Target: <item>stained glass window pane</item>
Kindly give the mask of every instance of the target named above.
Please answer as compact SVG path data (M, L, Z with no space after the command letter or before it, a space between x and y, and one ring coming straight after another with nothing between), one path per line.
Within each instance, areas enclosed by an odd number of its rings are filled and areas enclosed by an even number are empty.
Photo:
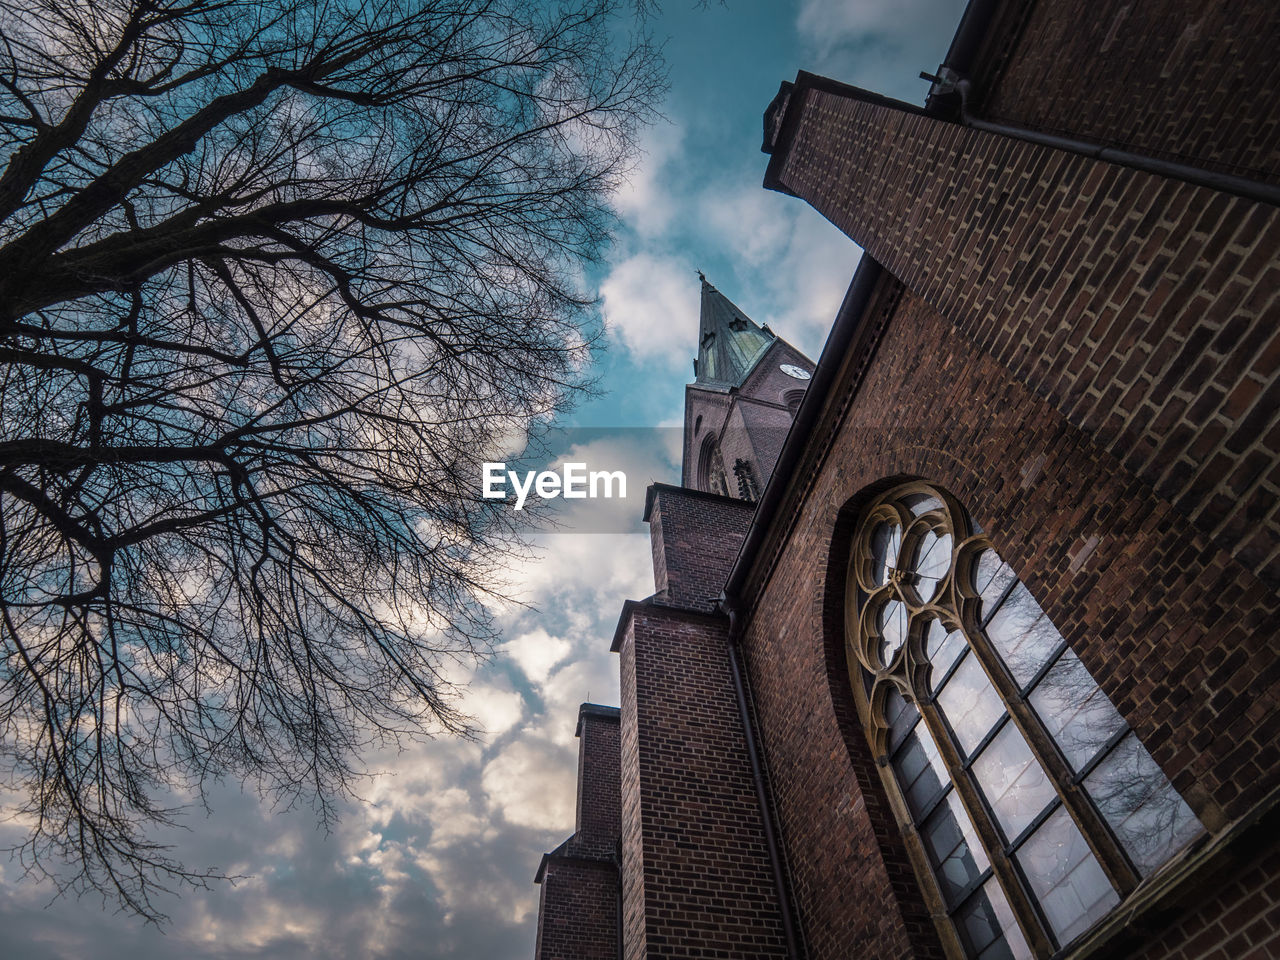
M971 755L1004 712L1003 704L976 657L970 653L964 659L938 695L938 703L949 722L963 751Z
M1056 797L1056 791L1039 762L1035 758L1021 733L1013 723L1007 723L976 760L972 769L1008 841L1014 841Z
M969 956L986 956L1007 958L1011 956L1002 934L998 920L990 904L981 891L969 899L954 915L956 925Z
M1013 960L1032 960L1033 953L1024 936L998 880L993 877L984 886L984 892L994 911L1004 936L1005 943ZM988 951L980 955L979 960L993 960L1002 955L990 951L996 949L994 944Z
M930 622L925 635L925 644L926 654L931 664L930 681L931 690L936 691L948 671L957 658L963 653L967 646L963 633L958 630L949 632L939 621L935 620Z
M955 912L954 917L958 931L969 955L980 960L1031 960L1033 955L1014 918L1013 913L997 880L992 878Z
M1056 653L1063 639L1023 584L1018 583L985 627L988 636L1020 686L1025 687L1045 663Z
M994 550L988 549L980 553L974 568L975 588L982 599L980 619L986 619L1005 590L1016 579L1012 569L1000 559Z
M901 602L896 600L890 600L881 608L878 618L878 629L880 634L879 655L880 663L886 666L904 643L907 635L907 609Z
M905 497L902 501L915 516L919 516L929 511L942 508L944 504L938 498L928 494L915 494Z
M1067 649L1036 686L1030 697L1033 707L1073 768L1079 772L1109 742L1125 728L1125 722L1073 652Z
M921 596L927 600L934 597L942 580L946 575L951 565L952 539L949 534L937 535L931 530L923 533L916 548L912 566L916 579L917 588Z
M879 586L887 582L887 571L897 566L898 551L901 543L902 529L899 524L891 522L883 522L876 527L871 536L871 545L873 564L873 580Z
M1065 945L1103 916L1118 902L1119 898L1073 820L1064 808L1058 808L1037 830L1020 849L1016 856L1060 944Z
M957 794L953 790L934 813L920 828L920 833L939 880L947 904L956 904L972 888L989 865L989 861Z
M1085 780L1085 786L1139 871L1145 876L1159 866L1201 832L1200 823L1135 735L1129 733Z
M914 822L919 823L940 795L950 784L950 778L936 744L923 724L918 724L912 733L908 734L893 759L893 765Z
M968 545L957 553L956 544L966 532L935 520L950 514L940 495L898 492L890 502L902 517L911 512L910 529L891 517L873 522L870 539L875 581L886 588L856 595L859 610L878 604L861 623L879 634L871 653L880 657L874 687L891 668L898 683L927 681L929 688L889 694L885 707L893 780L918 831L955 930L969 960L1032 960L1033 953L1010 905L1043 936L1065 948L1121 901L1100 860L1120 866L1117 841L1141 874L1148 875L1203 832L1201 826L1026 587L991 548L980 548L966 565ZM937 588L953 568L955 558L968 570L979 599L977 623L989 644L970 630L970 607L955 608ZM1020 880L1002 888L972 822L962 800L975 787L982 797L974 811L983 829L1013 860ZM909 582L926 602L945 606L922 623L923 665L906 645L914 593L901 587ZM1086 793L1111 829L1085 839L1079 823L1099 823L1084 805ZM943 721L932 733L911 701L920 697L931 723ZM1007 671L1019 688L1011 704L998 691L1008 689ZM1052 741L1066 760L1074 780L1051 749ZM948 629L964 615L966 628ZM953 747L964 762L952 765Z
M892 752L901 743L918 719L919 715L915 707L906 701L896 689L891 689L886 696L885 707L885 715L889 728L889 748Z

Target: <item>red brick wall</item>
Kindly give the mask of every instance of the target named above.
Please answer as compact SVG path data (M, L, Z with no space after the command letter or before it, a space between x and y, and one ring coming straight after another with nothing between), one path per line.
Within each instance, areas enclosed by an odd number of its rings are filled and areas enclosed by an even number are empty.
M783 396L793 389L806 387L809 381L798 380L780 371L780 365L787 363L812 371L815 363L787 343L779 340L772 345L767 356L762 359L743 382L739 392L749 397L776 403L785 403Z
M922 477L947 488L965 503L1196 811L1213 827L1247 812L1280 780L1277 740L1280 676L1273 649L1277 596L1097 442L920 298L905 292L857 392L839 383L795 480L804 501L797 514L785 509L778 520L788 535L775 562L767 550L758 577L771 570L766 585L753 584L747 595L759 599L743 640L780 822L813 958L846 957L852 944L874 957L927 956L932 948L916 892L854 718L843 652L842 594L851 515L868 491L887 478ZM1097 546L1075 563L1083 545L1096 536Z
M544 858L537 879L541 883L536 960L615 960L617 954L619 887L617 849L620 833L620 734L618 709L584 702L580 707L577 731L579 747L576 830L558 849Z
M741 429L745 434L747 453L734 455L750 457L755 470L758 487L761 491L773 471L792 420L792 412L786 406L786 398L789 393L806 389L809 381L798 380L782 372L780 367L784 362L812 371L814 363L787 344L778 340L745 381L740 390ZM731 477L733 464L725 444L727 466Z
M620 832L620 727L618 710L593 704L582 704L577 734L580 739L576 826L573 845L577 853L589 852L602 857L614 857Z
M623 723L623 794L624 956L629 960L663 957L783 957L785 952L780 916L727 659L726 619L649 604L630 606L630 622L621 640Z
M685 419L683 440L682 485L692 489L704 489L699 483L699 466L703 445L708 436L717 436L728 413L731 398L724 392L708 390L695 384L688 384L685 389Z
M624 611L626 621L625 632L614 650L620 653L620 699L621 703L620 748L621 822L621 880L623 904L623 960L644 960L647 954L646 896L644 883L645 857L643 804L641 794L642 783L638 723L640 708L637 698L637 671L632 623Z
M847 365L778 522L786 537L766 550L747 597L757 603L744 642L794 887L814 958L923 956L937 953L853 710L843 650L843 582L852 516L864 497L886 480L919 477L938 483L966 503L1211 832L1250 814L1280 782L1280 672L1274 644L1280 573L1280 211L1143 173L952 125L829 87L794 96L769 180L809 201L908 287L856 394ZM1280 176L1276 4L1040 2L1004 5L1006 35L989 44L979 82L987 116ZM1143 959L1231 960L1274 952L1277 863L1271 856L1221 883L1144 954Z
M542 883L535 960L614 960L617 956L617 912L618 876L614 864L552 855L546 860Z
M1280 588L1280 215L1277 208L811 87L794 97L787 114L797 123L793 140L776 151L770 168L778 183L809 201L954 325L957 332L1051 404L1136 478L1151 486L1184 517L1273 588Z
M1258 859L1235 870L1183 916L1172 919L1168 929L1151 942L1122 954L1128 960L1274 960L1280 956L1280 852L1273 848Z
M1017 0L1005 4L1004 23L1016 36L991 36L976 78L984 101L980 112L988 118L1060 132L1280 183L1280 61L1275 56L1276 37L1280 37L1280 4L1268 1L1210 3L1198 0Z
M754 511L754 504L663 484L654 484L650 489L650 501L646 516L649 521L656 587L667 604L705 611L714 610L729 570L736 556Z

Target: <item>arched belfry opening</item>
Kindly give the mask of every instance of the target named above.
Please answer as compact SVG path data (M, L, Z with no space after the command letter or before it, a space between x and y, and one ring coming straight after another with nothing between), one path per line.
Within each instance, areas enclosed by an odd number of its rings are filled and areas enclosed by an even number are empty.
M704 438L699 450L697 471L698 482L697 486L701 490L723 496L729 495L727 480L719 446L714 435L708 434Z

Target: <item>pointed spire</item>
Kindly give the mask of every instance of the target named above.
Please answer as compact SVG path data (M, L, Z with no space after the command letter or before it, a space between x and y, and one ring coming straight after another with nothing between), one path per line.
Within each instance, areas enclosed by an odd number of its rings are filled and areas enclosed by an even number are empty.
M696 382L732 386L740 386L768 346L777 338L772 333L761 328L706 280L704 273L698 271L702 285L701 296L698 355L695 364Z

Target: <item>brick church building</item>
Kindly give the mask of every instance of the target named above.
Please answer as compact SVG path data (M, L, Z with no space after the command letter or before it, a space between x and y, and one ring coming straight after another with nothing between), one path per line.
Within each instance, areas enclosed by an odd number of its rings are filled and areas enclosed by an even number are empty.
M802 72L765 112L766 186L810 203L866 251L816 365L704 281L695 381L687 387L683 483L648 490L655 594L624 603L613 644L621 663L621 707L581 706L577 831L540 863L539 960L672 957L1239 960L1280 957L1280 596L1280 5L1260 0L1210 4L1188 0L972 0L923 109Z

